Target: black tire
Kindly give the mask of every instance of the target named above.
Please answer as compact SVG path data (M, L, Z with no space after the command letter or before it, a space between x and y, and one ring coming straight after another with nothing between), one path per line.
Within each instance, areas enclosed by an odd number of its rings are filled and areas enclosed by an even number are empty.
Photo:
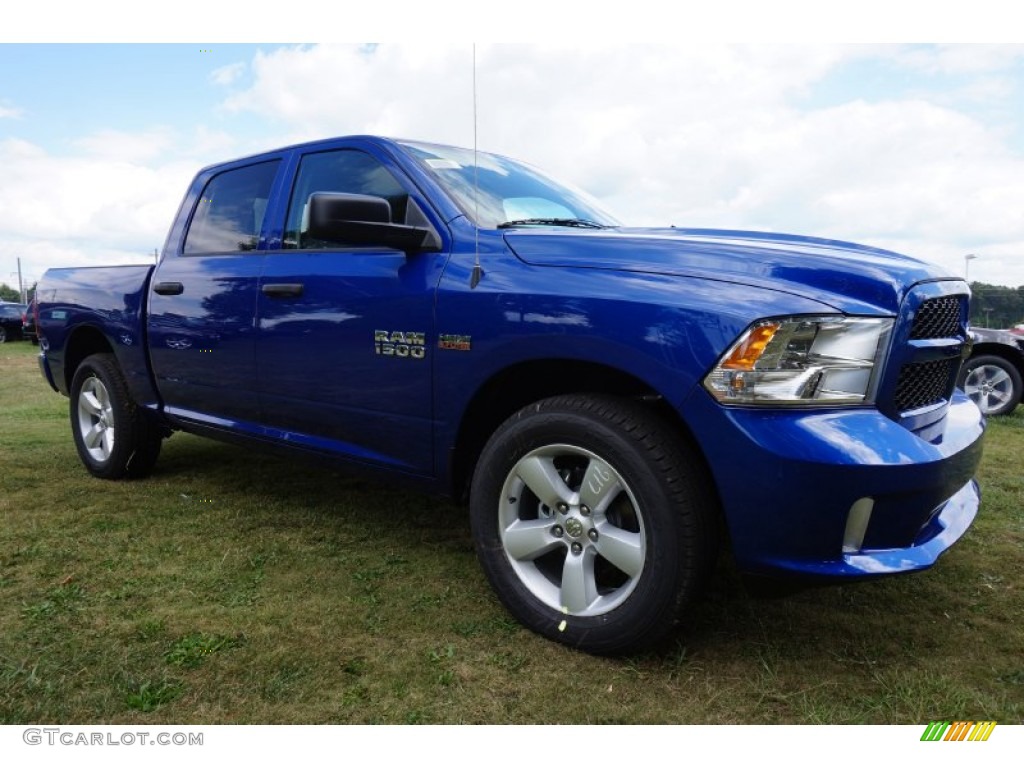
M70 422L77 451L82 462L92 475L105 479L135 478L144 476L151 471L159 455L163 436L159 426L132 400L122 373L113 354L105 353L88 356L79 366L74 375L70 392Z
M717 554L717 503L702 458L680 435L664 426L650 410L633 401L600 395L570 395L541 400L515 413L490 438L477 463L471 490L471 521L476 550L486 576L503 604L526 627L549 638L598 655L638 651L659 644L675 626L688 603L703 586Z
M1013 411L1020 402L1024 388L1020 372L1010 360L996 355L981 355L969 359L963 370L961 377L961 386L986 417L1003 415Z
M0 326L0 344L6 343L7 339L7 334L6 329L2 326Z

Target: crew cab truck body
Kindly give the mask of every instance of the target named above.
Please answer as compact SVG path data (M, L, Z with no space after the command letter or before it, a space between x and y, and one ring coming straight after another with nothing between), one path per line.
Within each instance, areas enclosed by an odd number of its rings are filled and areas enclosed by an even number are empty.
M963 534L977 513L983 418L955 384L967 350L968 286L937 267L882 250L827 240L749 232L622 228L586 198L509 159L440 146L368 137L349 137L295 146L205 169L193 180L156 266L50 270L38 288L42 372L53 388L70 397L71 431L85 466L99 477L142 476L154 465L161 441L174 430L315 453L394 480L469 500L472 530L483 569L507 608L524 624L549 637L598 653L622 652L664 638L706 577L724 536L746 573L830 581L926 569Z

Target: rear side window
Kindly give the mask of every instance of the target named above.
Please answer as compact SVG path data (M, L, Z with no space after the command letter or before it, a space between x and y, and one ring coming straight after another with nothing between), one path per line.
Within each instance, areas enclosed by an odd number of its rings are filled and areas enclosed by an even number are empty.
M391 206L391 222L404 223L408 199L408 193L386 167L374 157L362 151L348 149L308 154L302 158L293 191L287 219L284 242L284 248L320 249L343 246L346 244L311 239L306 233L306 210L310 195L316 192L337 192L368 195L385 198Z
M184 254L244 252L256 250L270 193L279 162L275 160L222 172L211 179L205 187L198 203L186 236L184 247Z

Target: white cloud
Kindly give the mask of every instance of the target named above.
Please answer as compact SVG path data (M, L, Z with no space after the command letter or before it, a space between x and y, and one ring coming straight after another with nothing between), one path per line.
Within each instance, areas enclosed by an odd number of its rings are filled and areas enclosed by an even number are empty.
M14 236L0 244L0 255L6 265L9 261L10 268L0 275L0 281L13 286L17 286L17 274L7 275L10 271L15 269L16 257L21 259L23 281L27 288L40 280L47 269L73 266L103 266L125 264L153 263L152 246L149 250L126 248L121 249L105 247L101 242L81 243Z
M131 133L115 130L104 130L74 141L74 145L84 150L91 156L108 160L122 162L141 162L159 157L169 149L173 142L172 132L165 128L158 128L142 133Z
M212 129L203 124L195 126L189 145L192 154L198 158L202 163L207 164L223 160L235 154L245 151L240 149L238 140L226 131Z
M898 56L898 61L906 66L932 74L971 74L1003 70L1021 62L1024 58L1024 44L1005 45L947 44L937 46L904 48Z
M425 45L421 46L380 46L374 49L356 46L285 47L268 53L259 52L251 64L254 85L225 99L227 110L271 115L286 126L289 140L295 141L354 132L400 134L414 128L418 138L437 139L452 135L452 127L461 138L472 135L472 62L470 46Z
M874 102L852 91L845 101L830 107L801 107L802 98L838 68L857 59L877 58L908 73L960 74L955 87L993 96L1009 93L1008 70L1024 53L1022 46L944 46L925 48L858 46L561 46L501 45L477 49L479 146L529 161L600 196L627 222L791 231L900 246L960 274L965 251L1000 253L1000 272L991 257L989 281L1024 284L1024 158L1008 146L1002 130L955 108L955 100L923 97ZM472 63L470 46L380 46L371 52L351 46L294 47L258 55L252 64L253 85L226 100L228 110L273 115L282 122L289 141L350 133L378 133L467 145L472 141Z
M71 142L73 151L57 154L24 139L0 138L0 234L0 283L5 280L3 273L14 269L15 257L21 257L26 279L38 279L48 267L134 263L151 260L153 248L161 247L189 183L201 166L250 151L228 133L199 124L180 134L166 127L137 134L111 130L99 132Z
M928 258L962 274L964 253L978 253L971 276L989 282L1024 285L1024 156L1008 143L1012 129L967 111L968 97L993 103L1020 90L1021 46L982 46L918 48L819 45L673 46L484 45L477 48L479 147L524 159L597 195L628 223L766 229L858 240ZM189 180L200 165L287 143L347 133L379 133L469 146L473 139L472 46L432 43L428 45L298 46L278 49L214 71L212 81L237 88L244 73L248 84L225 96L223 110L258 127L243 140L210 121L185 128L157 128L138 134L108 130L75 141L76 154L58 156L24 140L0 140L0 230L8 235L0 255L9 255L11 242L30 243L48 259L75 254L93 264L100 255L119 259L160 245ZM878 61L909 79L927 72L930 84L907 98L885 100L847 84L846 96L812 108L806 97L859 59Z
M239 79L246 71L246 62L236 62L218 68L212 71L210 75L211 81L218 85L225 86L231 85Z
M0 230L5 233L5 250L10 250L15 242L36 243L46 252L99 253L109 249L137 250L143 254L160 245L196 166L193 162L172 161L149 166L127 160L112 161L104 156L55 156L28 142L8 139L0 141L0 167L5 168L0 183Z

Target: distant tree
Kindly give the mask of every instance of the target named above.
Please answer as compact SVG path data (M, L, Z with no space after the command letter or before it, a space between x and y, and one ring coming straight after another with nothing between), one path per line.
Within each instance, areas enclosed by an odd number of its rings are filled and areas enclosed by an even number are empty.
M20 302L20 295L18 291L4 283L0 283L0 300L11 302Z
M970 321L972 326L992 328L1007 328L1024 321L1024 286L1014 287L994 285L973 281L970 285L972 291Z

